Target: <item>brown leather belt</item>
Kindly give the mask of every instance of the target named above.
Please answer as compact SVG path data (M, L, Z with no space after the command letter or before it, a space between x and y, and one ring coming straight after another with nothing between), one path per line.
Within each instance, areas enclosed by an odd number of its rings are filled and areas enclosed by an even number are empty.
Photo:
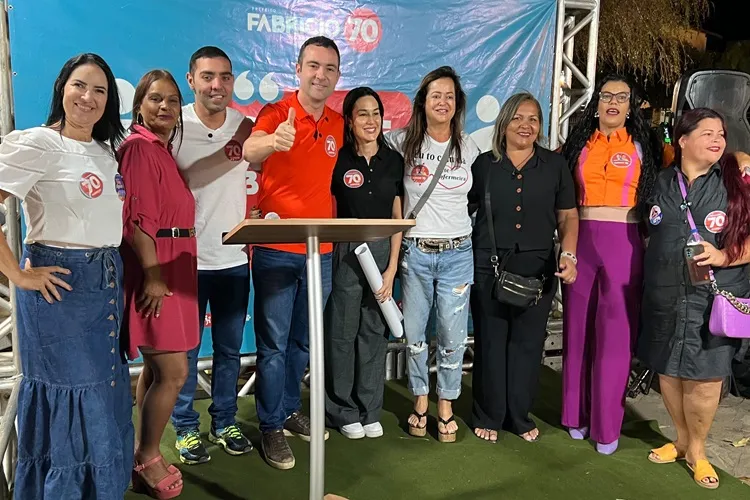
M195 228L175 228L159 229L156 233L156 237L163 238L190 238L195 237Z
M425 253L438 253L443 251L457 248L465 241L470 238L470 235L466 235L461 237L444 239L436 238L409 238L414 242L418 249Z

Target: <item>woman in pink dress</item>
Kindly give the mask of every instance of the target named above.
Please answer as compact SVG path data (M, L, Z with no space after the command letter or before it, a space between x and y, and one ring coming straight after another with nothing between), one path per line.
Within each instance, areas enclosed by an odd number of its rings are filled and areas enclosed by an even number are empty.
M128 343L128 358L133 359L142 354L145 367L138 380L137 392L138 418L133 489L159 499L174 498L182 492L182 480L179 471L166 463L160 453L159 444L180 390L188 373L187 352L198 344L197 247L194 230L195 204L190 190L180 175L172 153L172 143L182 122L181 110L182 98L173 76L164 70L154 70L143 76L135 91L131 132L118 151L120 170L126 189L123 217L124 235L122 250L124 265L125 313L123 333Z

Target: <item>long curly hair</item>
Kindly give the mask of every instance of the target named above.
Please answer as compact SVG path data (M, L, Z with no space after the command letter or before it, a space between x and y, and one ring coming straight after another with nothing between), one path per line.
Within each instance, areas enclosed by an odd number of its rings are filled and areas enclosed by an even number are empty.
M562 153L568 162L572 172L577 168L579 157L587 142L599 127L599 119L596 115L599 102L599 94L606 83L614 81L626 83L630 89L630 107L629 116L624 123L628 133L641 147L643 155L641 163L641 171L636 192L636 209L640 215L647 213L646 202L653 189L662 164L662 147L655 134L651 129L641 109L644 98L642 91L631 79L619 74L609 74L599 79L597 83L591 100L585 108L578 122L572 129L562 149Z

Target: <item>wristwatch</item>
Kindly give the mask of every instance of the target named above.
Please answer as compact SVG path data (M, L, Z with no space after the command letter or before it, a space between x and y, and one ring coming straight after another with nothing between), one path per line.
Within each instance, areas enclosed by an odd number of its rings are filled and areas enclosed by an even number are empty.
M570 252L564 251L562 253L561 251L560 257L566 257L572 261L573 263L577 265L577 259L575 255Z

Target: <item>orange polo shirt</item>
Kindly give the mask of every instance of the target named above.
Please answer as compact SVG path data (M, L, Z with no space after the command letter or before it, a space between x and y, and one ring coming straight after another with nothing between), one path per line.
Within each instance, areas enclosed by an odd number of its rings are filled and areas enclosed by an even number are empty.
M274 212L281 218L333 218L333 206L330 186L338 152L343 143L343 116L326 106L320 119L316 122L312 115L308 114L301 105L296 92L280 101L264 106L257 118L254 130L260 130L270 134L274 133L279 124L287 120L290 107L295 108L295 140L290 152L273 152L263 163L258 195L258 205L263 214ZM288 252L303 254L307 251L303 244L272 244L262 246ZM332 243L322 243L321 253L332 252Z
M589 140L580 155L576 172L578 199L579 206L633 207L636 203L636 191L640 177L642 152L639 144L634 142L624 127L612 133L609 138L597 130Z

